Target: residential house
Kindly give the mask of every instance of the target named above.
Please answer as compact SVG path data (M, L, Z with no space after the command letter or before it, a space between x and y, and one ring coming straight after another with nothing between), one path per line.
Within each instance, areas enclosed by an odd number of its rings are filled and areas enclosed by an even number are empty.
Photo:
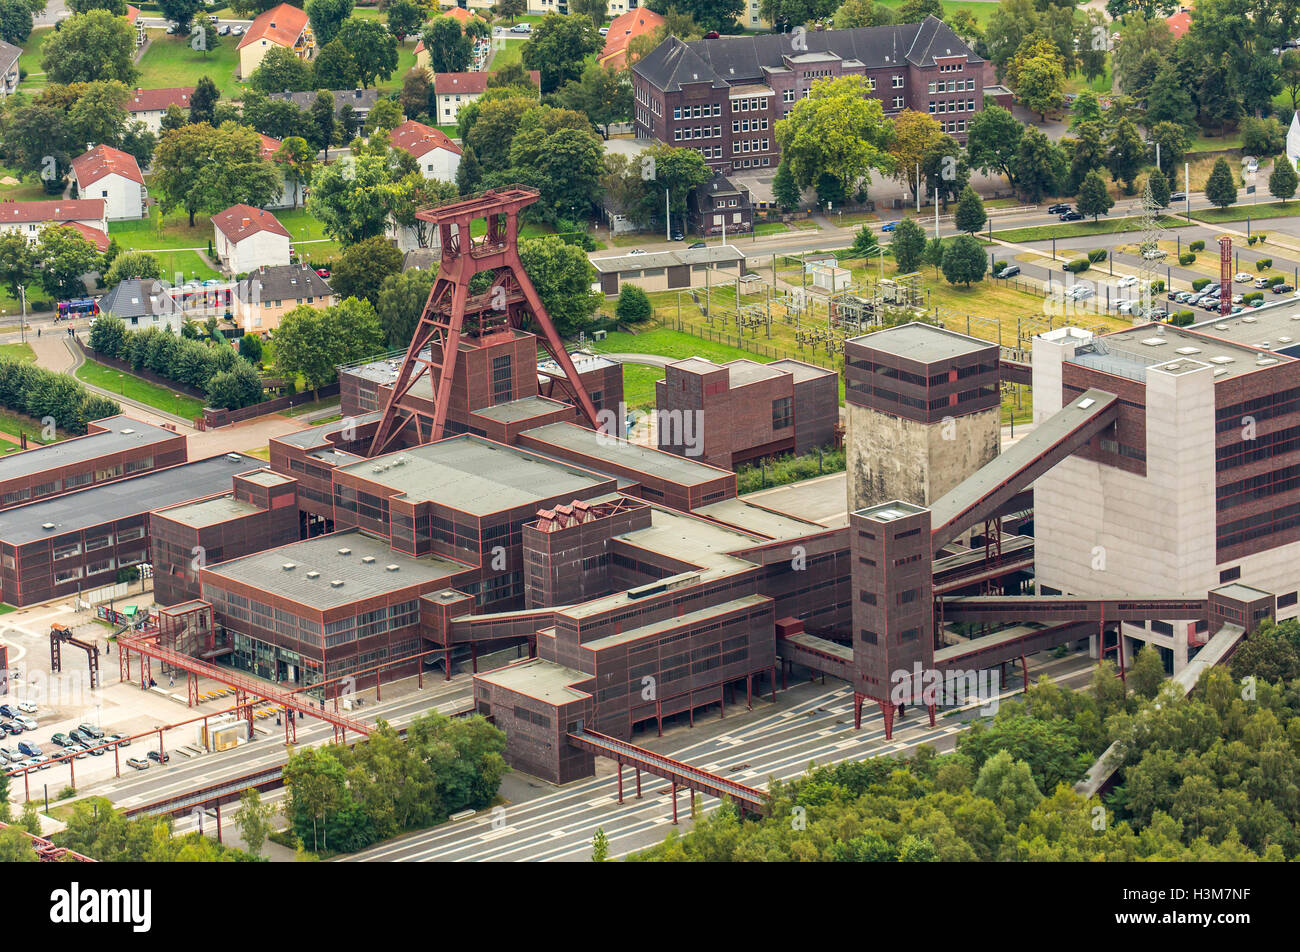
M19 47L4 41L0 41L0 98L4 98L17 90L20 80L19 61L22 51Z
M127 8L126 17L128 24L134 27L135 33L135 45L137 49L145 45L147 41L147 35L144 24L139 20L140 12L139 8L128 4Z
M706 237L717 235L749 233L753 230L753 206L747 190L736 185L719 171L715 170L712 178L692 191L688 203L688 213L692 230Z
M178 87L157 89L136 89L134 95L128 102L126 107L131 119L144 122L149 131L156 136L161 132L161 122L168 108L174 104L188 115L190 107L190 98L194 91L194 87Z
M291 235L270 212L239 203L212 217L215 234L215 251L229 272L236 275L250 272L262 266L287 266L290 261Z
M390 143L393 148L405 151L417 160L422 175L426 178L454 182L463 150L440 130L412 120L408 120L391 130Z
M109 146L101 144L73 160L71 167L73 179L79 198L102 198L105 202L105 212L107 220L134 220L144 217L149 195L136 159L130 154Z
M349 90L337 90L331 91L334 101L334 106L336 114L345 104L350 106L357 121L363 122L381 94L377 88L359 89ZM268 98L274 100L290 101L301 111L308 111L317 99L318 92L313 91L305 92L283 92L270 94Z
M231 313L232 301L232 284L201 285L196 281L173 284L163 280L130 278L120 282L101 297L99 303L101 313L110 313L122 320L129 329L166 328L178 336L185 321L205 322L210 316L220 318Z
M964 144L971 119L983 108L983 89L996 82L991 64L977 55L943 22L930 15L919 23L783 34L731 36L686 43L672 36L633 66L634 133L680 147L696 148L710 166L727 172L775 168L781 158L773 128L818 81L856 75L869 79L889 118L909 109L934 117L943 130Z
M490 73L480 72L444 73L435 74L433 81L435 96L436 121L438 125L449 125L457 122L460 108L464 105L477 99L486 91ZM532 70L529 74L540 94L540 71Z
M240 78L247 79L257 68L268 51L277 46L292 50L300 59L311 60L317 49L310 26L307 13L302 9L286 3L281 4L264 12L255 18L238 45Z
M664 17L647 8L632 8L618 16L610 23L603 50L598 56L598 62L606 68L621 69L627 65L627 49L632 40L647 33L651 33L664 23Z
M93 243L100 252L106 250L109 244L106 203L103 198L70 200L60 199L20 202L5 200L0 203L0 232L18 232L28 237L33 244L38 240L41 228L49 223L72 227Z
M305 200L304 187L301 183L295 182L284 167L276 165L282 182L281 193L269 202L267 208L293 208ZM261 144L261 157L268 161L274 161L274 157L282 144L282 140L259 133Z
M329 307L338 302L328 282L309 267L299 264L282 266L260 267L237 284L232 316L235 323L245 333L265 334L278 328L282 316L302 304L321 308Z

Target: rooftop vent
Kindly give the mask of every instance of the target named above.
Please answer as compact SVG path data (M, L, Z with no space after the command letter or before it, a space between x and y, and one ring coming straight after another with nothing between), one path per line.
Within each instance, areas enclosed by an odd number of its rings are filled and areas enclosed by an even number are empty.
M1256 366L1264 366L1278 363L1277 358L1261 356L1256 362Z
M307 577L313 579L320 577L320 571L313 570L306 573Z
M387 571L391 572L395 572L399 570L399 566L396 564L389 564L385 566Z
M1223 355L1211 357L1209 362L1216 364L1221 365L1230 363L1234 361L1234 357Z
M291 562L282 563L282 570L287 571L291 571L296 567L296 563Z
M366 556L361 559L364 564L371 564L375 562L375 558L372 556Z
M1215 325L1216 330L1225 331L1229 329L1229 324L1220 323Z
M42 525L42 528L47 531L56 528L54 523L47 522Z
M1256 318L1252 316L1247 316L1242 318L1242 322L1248 324L1252 324L1257 322Z
M1141 343L1147 346L1159 346L1165 344L1166 342L1162 337L1151 337L1142 340Z
M136 431L132 428L125 428L120 431L122 435L129 435L134 433Z
M336 588L340 587L344 584L342 579L331 580L330 584L332 588Z
M1291 343L1293 339L1288 336L1282 336L1278 338L1280 344L1287 344Z
M242 460L240 454L236 453L227 453L226 456L227 460L233 462L241 462Z
M1224 368L1218 368L1213 371L1213 377L1218 377L1227 374L1228 370Z
M1080 409L1087 409L1093 406L1096 401L1092 398L1086 398L1081 400L1077 405Z
M345 556L351 554L351 549L347 547L342 547L337 550L338 554Z

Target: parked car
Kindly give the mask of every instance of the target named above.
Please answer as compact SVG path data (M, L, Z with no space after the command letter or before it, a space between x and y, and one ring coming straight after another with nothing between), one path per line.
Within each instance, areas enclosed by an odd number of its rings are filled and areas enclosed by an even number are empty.
M115 733L107 735L104 741L114 743L115 746L122 747L129 746L131 742L129 737Z
M1117 313L1123 315L1132 315L1135 304L1131 301L1120 301L1116 308Z
M0 733L15 736L22 734L24 731L23 727L15 721L8 721L0 722Z
M1231 303L1236 304L1240 304L1244 303L1244 296L1240 294L1236 294L1231 297Z
M1254 280L1253 285L1255 289L1263 289L1269 287L1269 283L1270 279L1265 277L1259 277Z
M16 761L22 759L21 755L15 749L7 747L0 747L0 763Z
M99 739L105 737L105 732L101 729L95 726L87 724L82 724L77 728L83 735L87 735L94 739Z
M1017 265L1008 265L997 272L995 277L1001 279L1006 279L1020 274L1022 269Z
M89 747L94 743L94 738L85 733L79 728L70 731L68 735L72 744Z
M1070 211L1059 216L1059 220L1063 222L1079 221L1084 218L1083 214L1077 211Z
M1048 207L1047 212L1050 214L1054 214L1059 215L1071 211L1073 207L1068 203L1057 203Z
M14 721L21 725L24 729L30 731L38 729L38 721L25 715L19 715L14 717Z
M65 747L75 742L67 733L59 732L53 735L51 739L54 744L60 747Z
M329 278L331 275L331 270L324 268L315 269L315 273L322 278Z
M609 27L603 27L598 30L600 36L607 36L609 32Z
M647 253L642 249L630 249L626 254L629 256L636 255L642 255Z
M7 704L0 704L0 716L7 718L13 718L19 713L14 706L6 703Z
M231 25L227 24L222 24L218 29L218 36L226 36L230 35L231 31Z
M168 754L164 752L161 753L156 750L151 750L147 752L147 758L155 762L164 763L164 764L169 762L170 758Z
M73 755L74 759L84 759L87 753L87 748L79 744L75 744L65 748L65 753L69 753Z
M38 707L34 702L28 701L23 701L18 704L19 710L24 713L33 714L37 713Z
M1242 312L1244 309L1244 305L1233 305L1231 309L1230 314L1235 315Z
M702 241L697 241L688 246L690 250L705 249L707 246L706 242Z
M1253 279L1254 276L1246 272L1239 272L1234 277L1234 282L1239 283L1250 283Z
M1271 289L1273 294L1281 294L1293 292L1295 290L1294 286L1284 283L1275 285Z
M1170 197L1170 203L1186 201L1187 197L1186 193L1179 191L1171 194Z
M242 25L231 25L230 35L235 36L241 36L246 32L246 28Z
M1186 303L1193 297L1195 292L1185 291L1178 291L1174 297L1174 300L1178 303Z
M138 770L144 770L150 767L149 759L137 757L131 757L126 762L128 766Z
M898 221L891 221L882 226L881 231L884 232L894 232L896 229L899 223Z
M18 744L18 750L29 757L36 757L41 755L41 749L37 743L28 741L23 741Z
M1095 290L1089 286L1083 285L1075 285L1077 289L1072 296L1077 301L1083 301L1095 296Z
M1137 276L1130 275L1122 277L1116 282L1117 287L1124 288L1135 286L1138 284L1139 280Z
M684 232L674 230L671 234L671 241L680 241L684 240Z

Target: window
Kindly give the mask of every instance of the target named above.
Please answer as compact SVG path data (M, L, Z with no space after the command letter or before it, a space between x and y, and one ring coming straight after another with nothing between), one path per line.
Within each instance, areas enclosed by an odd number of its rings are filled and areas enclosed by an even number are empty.
M1280 609L1290 607L1296 605L1299 593L1293 592L1279 596L1277 600L1277 608Z
M1240 565L1220 572L1220 583L1223 584L1240 579L1241 575Z
M509 354L493 358L493 404L510 401L512 395L511 364L511 358Z
M900 109L904 108L905 101L904 97L897 96L893 98L892 109Z
M892 88L897 89L903 88L904 84L904 77L900 75L896 75L892 77Z
M772 406L772 425L774 430L784 429L793 425L792 397L784 397L773 401Z

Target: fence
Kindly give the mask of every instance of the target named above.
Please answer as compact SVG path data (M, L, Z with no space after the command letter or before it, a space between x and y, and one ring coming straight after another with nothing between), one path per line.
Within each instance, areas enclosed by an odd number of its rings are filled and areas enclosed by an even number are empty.
M137 370L127 361L118 358L100 354L89 348L78 337L72 337L75 347L79 349L83 357L106 367L129 374L170 390L175 393L198 399L206 399L206 394L200 390L151 371L145 368Z
M773 360L786 358L798 360L831 370L839 371L842 367L842 361L838 359L831 359L811 353L809 348L778 347L745 337L742 332L725 332L685 320L672 320L664 322L676 329L701 339L745 350L751 353Z
M264 401L253 405L235 410L204 408L201 429L214 429L255 418L280 412L292 407L337 395L340 391L339 381L335 381L315 391L309 391Z

